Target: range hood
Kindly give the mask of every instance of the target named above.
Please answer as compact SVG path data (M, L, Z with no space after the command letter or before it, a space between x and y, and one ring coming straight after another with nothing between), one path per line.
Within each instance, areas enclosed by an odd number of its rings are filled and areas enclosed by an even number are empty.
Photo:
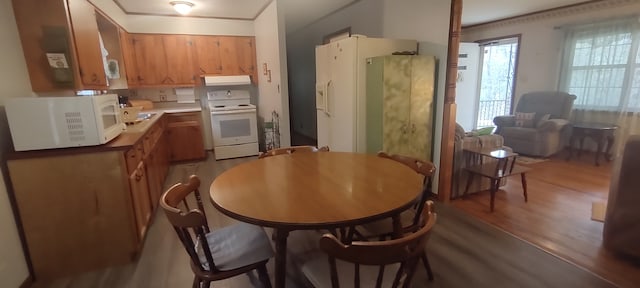
M251 85L251 80L249 75L231 75L229 76L204 76L204 82L206 86L228 86L247 85Z

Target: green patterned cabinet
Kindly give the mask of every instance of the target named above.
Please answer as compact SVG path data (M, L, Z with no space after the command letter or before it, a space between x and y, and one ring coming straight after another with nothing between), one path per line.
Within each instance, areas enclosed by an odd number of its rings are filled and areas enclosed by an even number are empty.
M367 131L367 152L372 153L379 151L385 151L392 154L400 154L430 161L432 157L434 113L435 57L431 56L393 55L370 58L367 62L367 91Z

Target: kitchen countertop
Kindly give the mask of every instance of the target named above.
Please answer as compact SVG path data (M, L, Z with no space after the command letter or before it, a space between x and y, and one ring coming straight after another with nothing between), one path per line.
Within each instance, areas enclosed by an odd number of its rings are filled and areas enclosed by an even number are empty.
M196 107L191 107L187 108L173 108L144 110L139 113L150 113L155 114L151 117L132 125L127 125L126 130L114 139L105 144L94 146L74 147L54 149L38 150L7 153L7 160L41 157L86 153L90 153L112 151L127 150L141 140L144 135L155 123L161 119L164 114L192 112L200 112L202 108Z
M161 118L165 114L192 112L200 112L202 108L196 107L191 108L174 108L160 109L144 110L139 113L149 113L154 114L151 118L144 120L132 125L128 125L124 132L113 140L103 145L115 149L123 147L127 148L137 143L147 130Z

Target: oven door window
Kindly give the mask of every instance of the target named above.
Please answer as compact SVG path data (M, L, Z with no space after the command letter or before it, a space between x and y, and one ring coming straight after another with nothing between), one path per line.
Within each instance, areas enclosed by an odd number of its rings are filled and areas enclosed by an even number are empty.
M257 142L257 129L256 116L255 112L238 112L240 113L222 114L212 114L212 120L214 144L216 146L241 144Z

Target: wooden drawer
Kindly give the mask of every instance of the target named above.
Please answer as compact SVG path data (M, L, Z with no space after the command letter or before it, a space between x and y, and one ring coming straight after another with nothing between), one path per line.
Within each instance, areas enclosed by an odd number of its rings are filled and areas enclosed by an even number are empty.
M184 112L182 113L173 113L168 115L168 121L171 122L177 122L196 121L200 121L201 117L200 116L200 112Z

